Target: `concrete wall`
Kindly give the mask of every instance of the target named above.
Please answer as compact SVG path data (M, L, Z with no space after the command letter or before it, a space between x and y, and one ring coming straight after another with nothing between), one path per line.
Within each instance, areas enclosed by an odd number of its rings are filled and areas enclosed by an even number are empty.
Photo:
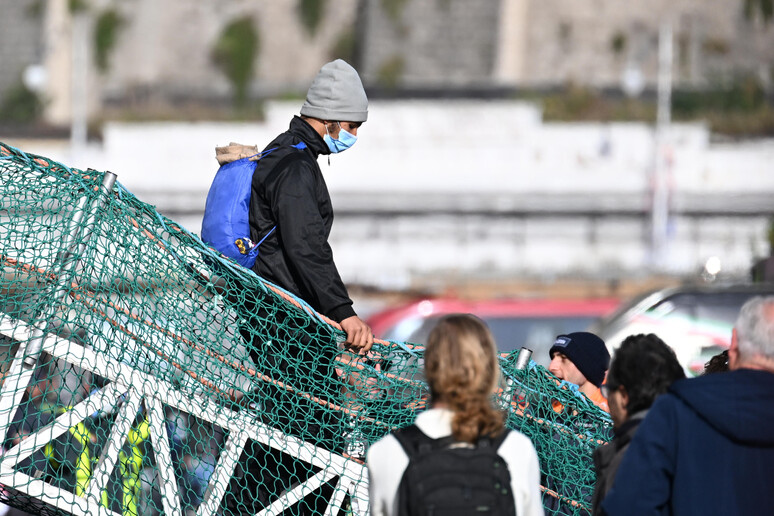
M345 281L403 288L433 279L558 277L629 278L655 271L687 275L696 273L710 256L719 256L725 271L745 275L754 258L767 252L766 237L767 217L774 215L773 139L743 144L712 144L703 125L674 125L668 135L672 214L664 263L654 264L650 252L650 173L654 154L652 129L644 124L543 124L536 106L512 102L381 102L373 102L354 149L319 161L333 198L336 216L331 242ZM109 123L103 144L74 157L68 147L20 142L16 146L75 166L111 170L128 189L192 231L199 232L206 193L215 171L214 146L233 141L262 145L284 130L301 103L270 103L264 124Z
M111 60L114 65L104 79L105 94L114 97L130 94L139 95L229 96L229 83L212 61L212 50L223 28L233 20L245 16L252 18L259 37L259 55L255 63L253 88L254 92L273 93L295 87L304 92L320 66L331 58L335 44L347 32L353 29L357 0L340 0L325 3L325 11L317 32L312 36L300 25L296 0L274 0L214 2L201 2L186 0L167 0L162 3L152 0L137 0L131 3L113 2L126 20Z
M93 39L93 20L106 9L116 9L124 20L110 55L111 68L104 74L94 72L92 52L87 55L91 69L76 75L88 75L89 98L98 103L104 98L132 107L194 99L200 102L227 101L231 86L211 60L212 49L225 24L245 15L253 18L261 43L250 91L256 95L304 91L321 64L331 59L341 38L354 38L360 69L367 86L395 82L406 87L450 88L505 86L540 86L573 83L618 87L625 70L639 70L646 84L655 84L658 28L664 20L672 20L675 42L674 80L678 84L700 86L720 81L735 72L751 73L770 85L774 68L774 24L745 19L741 0L684 0L629 3L612 0L415 0L388 2L380 0L328 0L316 34L309 34L299 21L297 0L198 2L187 0L168 0L161 3L151 0L94 0L83 30L72 31L67 0L44 0L45 14L35 17L28 13L33 0L1 0L3 16L0 20L0 95L29 63L45 61L50 73L49 120L67 124L69 113L73 35L82 35L89 44ZM392 16L387 9L388 5L399 6ZM92 115L98 115L98 105L92 108Z
M381 0L366 0L362 22L363 46L362 73L365 82L372 84L387 82L394 76L398 85L411 87L444 85L449 86L485 85L491 84L498 52L498 19L500 12L500 1L484 0L435 0L396 2L390 3L398 7L392 14Z
M527 12L529 20L526 50L528 57L524 79L530 84L555 84L567 81L602 86L618 86L626 67L634 67L641 71L645 82L652 86L656 83L658 56L658 29L663 22L671 23L674 33L674 79L677 84L703 85L718 80L732 71L753 73L770 83L774 69L774 27L744 17L743 2L734 0L657 0L646 2L619 2L615 0L586 0L569 4L561 0L531 0ZM623 47L616 53L613 43L617 36L622 38Z

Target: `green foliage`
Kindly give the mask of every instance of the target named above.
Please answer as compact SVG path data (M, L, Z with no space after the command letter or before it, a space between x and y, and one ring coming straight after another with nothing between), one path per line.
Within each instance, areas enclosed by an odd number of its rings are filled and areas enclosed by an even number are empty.
M42 113L43 103L36 93L30 90L20 81L17 85L8 90L0 105L0 121L12 123L30 123L36 121Z
M747 19L754 19L758 13L766 24L774 19L774 0L744 0L744 12Z
M595 101L593 97L593 92L589 89L576 86L571 84L562 98L565 111L573 118L581 116L583 112L589 108Z
M607 98L592 89L569 83L561 93L538 96L532 99L541 103L543 107L543 117L548 121L620 121L637 120L651 122L655 120L655 103L636 99L622 98L613 99Z
M730 50L730 46L729 42L725 39L721 37L712 37L705 39L702 43L702 47L705 53L712 55L724 55L728 54Z
M219 67L231 83L234 91L234 103L237 108L245 106L247 98L247 89L253 74L254 63L259 50L259 35L251 17L244 17L233 21L226 26L221 33L212 51L212 58L215 65Z
M613 36L610 43L611 49L615 55L620 55L626 47L627 42L627 38L622 32L618 31Z
M351 63L355 60L356 40L355 32L353 28L342 31L334 44L331 53L331 58L335 59L339 58Z
M386 13L393 23L399 23L405 6L408 0L381 0L382 9Z
M70 13L74 14L77 13L86 11L88 8L88 4L87 0L69 0L68 4Z
M95 59L98 70L103 73L107 71L109 67L109 56L110 52L114 47L117 40L118 33L124 23L124 19L114 9L108 9L100 14L96 21L94 32Z
M382 63L377 73L377 80L380 85L390 89L395 89L399 84L405 68L405 62L402 56L397 56L397 55Z
M310 36L314 37L321 22L326 8L327 0L298 0L297 11L300 21L302 25Z
M751 112L732 112L728 113L720 112L711 112L700 117L706 121L713 132L731 137L743 138L756 137L770 137L774 136L774 110L768 107L765 107L759 110Z
M692 121L701 120L707 123L713 133L734 137L774 136L774 108L767 99L765 92L759 81L751 76L734 81L725 87L718 86L705 90L674 90L672 94L672 116L677 121ZM560 93L543 94L539 93L527 94L522 97L542 104L544 120L549 121L640 121L650 123L655 121L656 103L654 98L633 99L608 96L591 88L570 84Z
M44 0L34 0L27 8L27 12L28 16L35 18L39 18L43 15L45 6L44 4Z
M765 92L759 81L753 77L744 77L725 87L720 86L701 91L674 91L672 99L673 113L677 116L695 116L704 111L717 111L726 113L733 112L752 112L763 108L767 102Z
M769 222L768 237L769 244L770 248L770 256L774 256L774 217L771 217Z

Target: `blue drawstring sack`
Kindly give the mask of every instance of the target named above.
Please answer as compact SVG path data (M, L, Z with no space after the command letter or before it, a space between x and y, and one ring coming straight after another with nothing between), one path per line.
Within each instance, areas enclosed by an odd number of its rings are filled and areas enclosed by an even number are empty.
M201 237L203 241L221 253L247 268L252 268L258 255L260 244L277 229L275 225L257 244L250 239L249 213L252 179L258 163L255 157L261 158L277 148L273 148L252 156L245 157L222 165L217 172L207 196L202 224ZM301 150L307 146L302 142L292 147Z

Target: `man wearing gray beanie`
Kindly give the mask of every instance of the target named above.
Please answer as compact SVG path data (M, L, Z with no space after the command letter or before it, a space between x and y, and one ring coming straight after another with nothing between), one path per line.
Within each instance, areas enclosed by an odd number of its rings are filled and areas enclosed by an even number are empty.
M234 143L221 153L221 164L248 157L257 162L252 178L248 211L250 240L243 246L248 253L258 250L252 269L260 276L304 300L318 312L339 323L346 335L345 345L354 352L366 353L374 343L371 328L358 317L335 264L328 240L334 218L330 195L317 160L321 156L344 151L355 143L360 125L367 120L368 100L360 78L353 67L339 59L324 65L313 80L299 115L291 120L289 128L266 146L262 153ZM236 291L229 298L235 300L239 329L257 371L279 381L261 383L239 403L260 408L260 419L278 430L335 453L347 453L349 421L343 413L321 405L320 400L335 400L341 397L341 384L336 381L336 360L339 350L334 346L322 345L309 333L308 320L302 316L270 314L257 297L242 296ZM259 447L240 464L239 477L246 483L252 504L247 512L252 514L261 511L257 504L277 496L289 487L297 465L292 456ZM298 504L301 514L321 514L327 506L327 499L309 495L313 498ZM294 335L292 339L279 338L282 347L274 340L272 332ZM310 396L305 398L285 386L291 386ZM226 505L246 503L243 497ZM288 472L288 478L276 476L278 472ZM266 320L277 321L267 328Z
M288 129L266 146L265 150L274 149L259 160L253 178L249 210L249 222L252 242L260 242L260 250L253 269L257 274L299 296L319 312L339 323L347 335L347 345L354 350L365 352L373 345L373 337L370 327L355 314L351 300L338 272L328 240L333 220L331 198L316 158L346 150L356 142L359 126L367 120L368 102L364 88L356 70L343 60L338 59L324 65L313 80L299 116L294 117Z

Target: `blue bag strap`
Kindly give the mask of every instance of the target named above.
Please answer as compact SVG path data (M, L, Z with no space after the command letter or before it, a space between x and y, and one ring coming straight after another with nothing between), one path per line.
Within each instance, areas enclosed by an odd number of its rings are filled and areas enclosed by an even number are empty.
M260 241L256 243L254 247L258 247L259 246L276 230L277 226L275 225Z
M260 158L259 159L267 155L273 151L279 148L280 147L274 147L248 157L250 158L258 156ZM297 149L298 150L302 150L308 147L307 146L304 142L298 142L300 143L290 146Z

